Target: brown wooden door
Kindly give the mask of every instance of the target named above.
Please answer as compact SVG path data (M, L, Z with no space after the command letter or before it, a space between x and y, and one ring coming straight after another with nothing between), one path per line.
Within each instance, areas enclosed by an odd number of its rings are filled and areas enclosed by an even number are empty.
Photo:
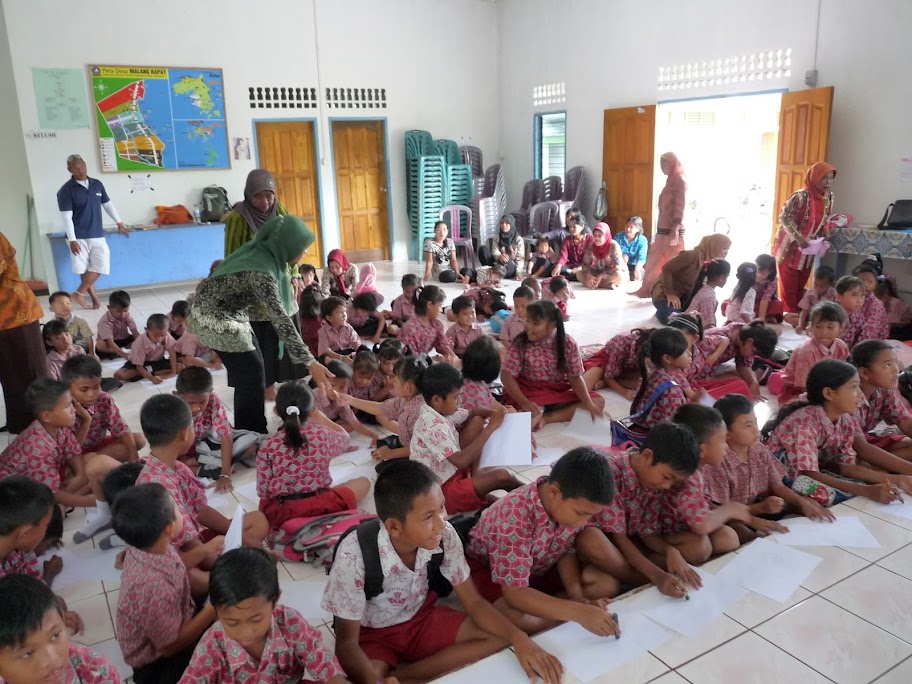
M258 164L272 173L276 182L276 196L290 214L300 217L317 236L317 240L308 251L304 261L318 267L322 265L321 219L319 210L318 165L316 154L314 123L309 121L290 121L286 122L256 122Z
M386 153L383 121L333 121L331 125L333 142L336 189L342 249L351 261L376 261L390 258L387 204Z
M834 91L833 86L784 93L781 100L777 164L775 202L773 214L773 243L775 243L779 213L791 194L803 186L807 170L812 165L826 160L832 104Z
M613 232L623 229L626 219L632 215L642 216L646 236L651 238L653 222L653 204L655 129L656 105L604 110L603 162L603 180L607 185L608 213L606 219Z

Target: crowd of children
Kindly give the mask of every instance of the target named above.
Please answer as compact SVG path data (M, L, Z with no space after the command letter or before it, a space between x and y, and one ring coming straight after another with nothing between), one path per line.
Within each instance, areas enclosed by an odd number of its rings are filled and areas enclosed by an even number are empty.
M736 268L736 286L722 306L726 324L716 328L717 288L725 288L732 268L723 258L704 262L688 302L663 326L622 331L587 359L564 327L573 291L565 276L551 276L555 256L547 239L540 239L512 294L512 308L498 289L506 272L501 263L462 273L466 289L448 304L444 290L407 273L401 292L384 311L373 265L354 266L339 249L331 251L320 281L313 267L302 267L298 292L302 334L334 377L317 389L297 379L280 385L273 408L281 426L273 436L234 430L212 383L221 361L186 327L191 304L177 300L169 312L150 315L141 333L130 314L130 294L114 291L94 336L63 291L49 298L54 318L43 326L51 377L36 380L24 398L36 420L0 454L0 676L6 681L121 681L110 661L69 639L83 623L50 588L61 558L38 559L61 538L63 513L74 506L90 509L76 545L107 531L98 546L123 548L120 594L115 618L118 643L136 682L300 681L359 682L427 680L510 646L526 673L550 684L561 681L562 664L528 636L568 620L599 636L619 636L622 628L605 605L623 589L653 582L665 596L685 597L702 583L693 566L782 527L786 515L831 520L830 506L855 495L886 503L912 493L912 413L896 387L901 368L888 336L908 332L911 317L879 260L867 260L843 278L821 266L796 315L782 312L775 259L765 254ZM329 464L349 450L352 432L370 437L378 473L372 494L377 514L340 537L321 605L334 616L334 649L293 609L282 604L272 548L276 531L298 520L356 510L371 494L372 480L360 475L334 482ZM616 392L629 401L634 444L573 448L555 462L549 474L526 485L506 468L479 466L484 447L512 411L530 412L533 431L548 423L569 421L578 409L602 417L606 400L597 390ZM243 514L241 548L222 552L231 521L208 504L202 477L219 491L231 491L234 466L241 461L255 468L259 510ZM807 337L768 380L781 408L761 430L753 409L762 392L755 363L773 359L782 319ZM141 378L155 385L176 374L175 390L146 399L140 413L141 433L130 431L109 391ZM125 360L110 379L97 358ZM464 611L436 604L452 592ZM626 236L635 243L637 223L631 218ZM641 264L629 255L631 278ZM490 318L495 337L478 324ZM734 360L734 374L719 367Z

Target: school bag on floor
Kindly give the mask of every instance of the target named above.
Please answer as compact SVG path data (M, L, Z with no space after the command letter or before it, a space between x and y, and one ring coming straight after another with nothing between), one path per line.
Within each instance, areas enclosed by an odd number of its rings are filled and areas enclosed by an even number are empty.
M300 562L310 562L318 559L325 564L330 559L337 544L346 533L360 523L376 516L355 510L348 510L319 516L296 518L287 521L281 525L276 541L285 545L284 552L285 559Z
M678 384L672 381L664 381L658 386L640 411L625 418L610 421L612 437L612 446L624 448L632 446L641 447L650 431L638 425L637 421L646 416L664 392Z
M760 385L767 385L768 381L774 373L780 372L784 369L791 357L792 351L777 347L769 359L755 355L752 367Z
M231 210L231 205L228 199L227 191L223 187L211 185L204 188L201 193L200 212L200 220L204 222L216 223L221 221L222 217Z

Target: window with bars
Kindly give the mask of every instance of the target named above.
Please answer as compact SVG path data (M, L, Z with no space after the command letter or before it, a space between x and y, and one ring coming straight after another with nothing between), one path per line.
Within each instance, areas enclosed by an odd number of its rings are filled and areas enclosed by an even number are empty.
M566 169L566 112L555 112L557 113L535 114L535 177L542 179L552 176L564 177Z

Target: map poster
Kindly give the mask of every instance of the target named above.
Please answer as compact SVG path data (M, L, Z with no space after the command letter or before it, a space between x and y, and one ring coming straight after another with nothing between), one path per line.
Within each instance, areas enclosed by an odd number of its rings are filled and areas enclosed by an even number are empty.
M88 107L85 92L84 72L80 69L32 68L33 85L40 129L69 129L89 127Z
M223 76L221 69L93 65L89 66L102 167L103 172L211 169L230 168L229 142L226 125Z

